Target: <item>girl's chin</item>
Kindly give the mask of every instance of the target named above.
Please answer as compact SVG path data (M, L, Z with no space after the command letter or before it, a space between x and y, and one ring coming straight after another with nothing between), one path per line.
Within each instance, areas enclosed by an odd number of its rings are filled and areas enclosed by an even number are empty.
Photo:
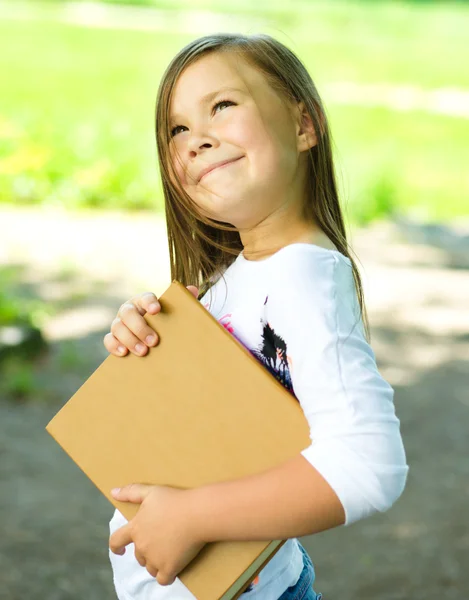
M234 198L224 197L211 193L211 194L204 194L204 198L194 198L194 203L197 207L199 212L208 218L222 222L227 222L231 223L230 219L236 219L236 215L245 213L247 207L251 203L244 201L238 197Z

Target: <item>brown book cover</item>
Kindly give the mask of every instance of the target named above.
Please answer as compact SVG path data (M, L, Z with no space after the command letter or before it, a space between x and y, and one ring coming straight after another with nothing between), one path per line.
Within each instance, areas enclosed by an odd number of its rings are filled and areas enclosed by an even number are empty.
M46 429L113 505L130 521L135 515L140 505L115 500L110 493L112 488L132 483L142 483L172 486L186 489L234 479L265 471L294 457L310 444L309 425L297 400L242 344L223 327L181 283L174 281L160 298L161 311L155 315L145 314L144 319L158 333L160 342L141 358L130 353L124 357L109 355L47 425ZM236 600L287 540L265 541L221 541L208 544L177 576L198 600Z

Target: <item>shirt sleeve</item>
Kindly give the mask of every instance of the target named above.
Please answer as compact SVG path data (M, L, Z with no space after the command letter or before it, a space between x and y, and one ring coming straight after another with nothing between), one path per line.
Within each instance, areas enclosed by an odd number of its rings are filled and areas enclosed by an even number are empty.
M294 393L304 412L310 427L311 444L300 452L325 479L336 493L344 508L347 525L380 511L387 511L403 492L409 470L400 432L400 423L395 413L393 388L380 374L377 367L374 352L366 340L353 278L351 263L337 254L312 248L300 251L288 254L288 263L278 270L274 288L270 290L265 316L286 343L286 351Z

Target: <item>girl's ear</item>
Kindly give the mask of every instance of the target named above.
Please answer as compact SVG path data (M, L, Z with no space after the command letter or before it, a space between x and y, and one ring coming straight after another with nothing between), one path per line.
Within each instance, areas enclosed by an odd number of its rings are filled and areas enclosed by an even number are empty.
M311 117L302 101L300 101L297 106L297 143L298 151L302 152L309 149L317 144L317 138L315 129Z

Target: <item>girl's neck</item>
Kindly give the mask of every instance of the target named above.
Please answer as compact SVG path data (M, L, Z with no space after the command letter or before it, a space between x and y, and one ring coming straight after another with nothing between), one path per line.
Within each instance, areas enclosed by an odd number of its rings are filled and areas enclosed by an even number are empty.
M243 256L248 260L262 260L272 255L282 248L290 244L297 243L309 243L326 248L326 249L337 250L335 246L322 230L314 224L308 224L279 232L275 235L272 234L261 238L250 235L247 238L241 234L241 240L243 244Z

